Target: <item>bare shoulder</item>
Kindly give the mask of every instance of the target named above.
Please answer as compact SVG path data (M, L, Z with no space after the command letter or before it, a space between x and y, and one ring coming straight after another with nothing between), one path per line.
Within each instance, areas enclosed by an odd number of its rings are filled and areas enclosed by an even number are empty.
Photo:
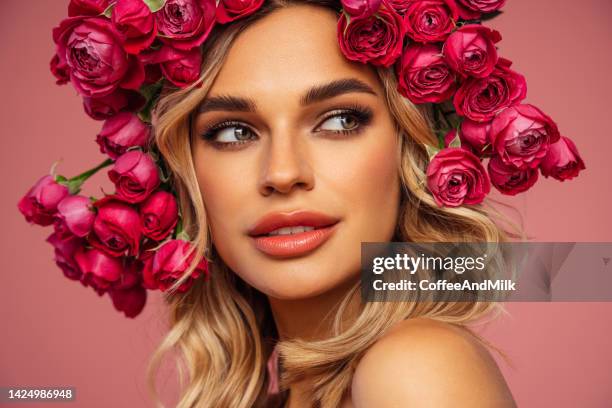
M365 354L357 366L352 383L351 399L355 408L370 407L376 406L381 408L410 406L415 407L516 407L509 389L497 365L488 350L472 335L464 329L453 325L428 319L408 319L397 325L374 344Z

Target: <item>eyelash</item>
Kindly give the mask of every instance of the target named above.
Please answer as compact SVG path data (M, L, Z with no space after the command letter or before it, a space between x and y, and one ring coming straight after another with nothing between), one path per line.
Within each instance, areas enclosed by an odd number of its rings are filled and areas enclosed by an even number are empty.
M322 118L317 128L326 121L337 116L346 115L350 115L354 116L358 123L357 127L353 129L333 130L322 131L329 133L347 135L352 134L356 134L363 130L366 126L370 124L373 116L373 112L370 108L357 105L352 105L331 111ZM209 127L200 135L203 139L220 149L230 149L250 142L251 140L238 141L232 142L219 142L214 140L216 133L229 127L238 126L246 128L251 132L255 133L248 124L239 121L231 120L225 120Z

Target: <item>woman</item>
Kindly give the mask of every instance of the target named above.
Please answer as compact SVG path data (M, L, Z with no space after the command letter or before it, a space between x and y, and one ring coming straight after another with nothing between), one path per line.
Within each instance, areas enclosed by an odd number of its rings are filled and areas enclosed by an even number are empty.
M174 176L185 230L210 261L210 280L198 280L188 293L168 297L173 326L154 358L154 368L165 351L175 348L182 350L190 376L178 406L227 407L276 406L295 407L441 407L514 406L513 398L497 366L483 343L465 327L494 308L492 303L359 303L360 242L398 241L505 241L508 236L492 221L482 207L439 208L423 185L427 155L424 144L436 144L427 116L399 94L393 70L349 61L341 52L337 39L338 4L324 1L300 2L278 0L266 3L250 17L213 29L203 48L202 86L163 93L154 113L155 144ZM265 367L276 345L283 392L276 394L267 392L275 379Z

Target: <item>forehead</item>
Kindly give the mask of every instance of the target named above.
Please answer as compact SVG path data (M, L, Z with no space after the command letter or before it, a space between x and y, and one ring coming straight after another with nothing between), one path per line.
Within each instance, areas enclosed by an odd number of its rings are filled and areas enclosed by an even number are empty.
M322 7L309 5L292 5L275 11L252 24L236 38L210 91L210 95L225 94L234 94L258 97L277 94L281 91L284 96L298 95L311 86L342 78L357 78L377 89L379 85L374 71L367 65L347 60L342 54L338 44L337 33L337 23L338 17L333 11Z

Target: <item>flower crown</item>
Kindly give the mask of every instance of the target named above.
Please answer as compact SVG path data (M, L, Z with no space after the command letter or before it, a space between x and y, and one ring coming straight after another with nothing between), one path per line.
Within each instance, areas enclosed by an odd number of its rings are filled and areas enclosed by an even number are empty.
M176 196L161 158L150 147L150 114L164 85L181 88L194 84L200 76L202 55L200 47L216 24L225 24L252 14L262 6L262 0L70 0L67 17L52 31L57 50L49 66L59 85L70 82L83 98L84 111L94 119L105 121L95 141L107 159L99 165L70 179L55 173L55 167L39 180L17 204L28 222L55 228L46 240L54 246L56 262L66 276L111 297L114 307L130 318L139 314L146 303L147 289L166 291L171 287L180 293L187 291L195 279L208 278L208 261L202 260L189 277L182 277L194 258L193 247L183 229ZM337 31L341 51L350 60L385 67L395 66L399 92L414 104L430 104L438 146L426 146L429 156L426 184L437 205L453 207L481 203L492 187L509 196L529 189L541 175L563 181L575 177L585 166L573 142L560 134L556 124L537 107L521 103L526 96L525 77L511 69L511 62L498 56L496 45L501 39L499 32L483 26L482 22L496 16L506 0L343 0ZM117 189L99 199L78 194L83 183L98 170L113 165L107 174Z

